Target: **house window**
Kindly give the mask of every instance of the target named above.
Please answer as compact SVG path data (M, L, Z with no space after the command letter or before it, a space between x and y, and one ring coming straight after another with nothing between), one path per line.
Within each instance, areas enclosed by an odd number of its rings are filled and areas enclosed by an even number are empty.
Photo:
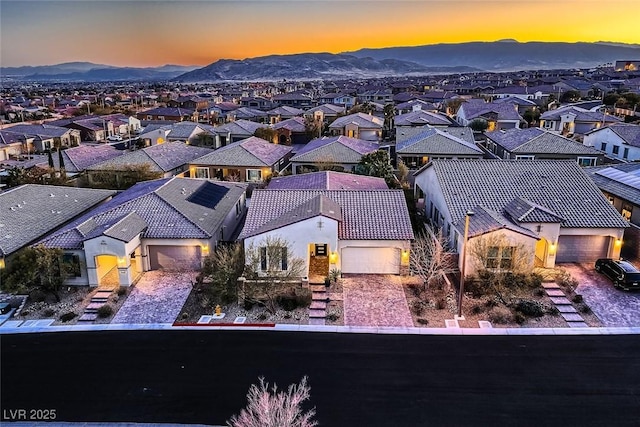
M608 197L607 195L607 198L610 204L613 205L614 205L614 200L615 200L613 196L609 195Z
M236 217L240 216L241 212L242 212L241 203L242 202L238 201L235 206L236 213Z
M617 154L619 153L619 149L620 147L618 145L614 145L612 151L613 154Z
M258 169L247 169L246 173L246 177L247 181L254 182L263 180L262 179L262 171Z
M516 155L516 160L534 160L535 158L535 156L533 155Z
M80 260L79 255L74 254L70 253L64 253L62 259L63 263L67 264L69 267L68 276L66 276L70 278L75 277L81 277L81 271Z
M630 221L632 214L633 207L631 205L624 203L622 209L621 214L625 220Z
M547 129L551 129L553 126L553 122L551 121L544 121L544 128Z
M628 158L629 150L628 146L627 148L626 146L623 151L623 158L626 159Z
M486 267L490 269L503 269L508 270L513 267L513 256L515 251L515 247L507 246L509 247L502 247L495 246L488 248L487 255Z
M288 270L288 255L286 247L260 247L260 267L261 271L274 270L280 270L284 271Z
M607 144L606 142L602 142L601 145L601 146L600 150L602 151L606 151Z
M577 161L580 166L595 166L596 162L596 158L590 157L578 157Z
M209 179L209 168L207 167L196 167L195 170L195 178L202 178Z

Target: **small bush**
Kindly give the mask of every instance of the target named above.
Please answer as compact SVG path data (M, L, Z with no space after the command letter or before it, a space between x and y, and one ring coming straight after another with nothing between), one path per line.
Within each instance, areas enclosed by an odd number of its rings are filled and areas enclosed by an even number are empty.
M516 312L520 313L525 316L530 317L542 317L545 312L544 306L536 301L526 300L519 300L515 305Z
M498 306L492 308L488 315L489 321L492 323L501 324L505 324L513 322L513 313L509 309L505 307Z
M579 307L579 312L583 313L584 314L591 314L592 312L591 308L587 305L585 304L581 304Z
M181 318L184 320L186 320L189 316L190 315L186 312L184 312L181 314Z
M518 312L514 315L514 319L517 324L522 325L526 320L526 318L522 313Z
M535 288L534 294L535 296L542 297L545 295L545 292L543 288L537 288L536 290Z
M475 305L471 307L471 313L476 315L480 314L484 311L484 307L482 305L478 304Z
M441 297L436 300L436 304L435 305L436 309L440 310L445 309L447 305L446 300L445 298Z
M557 316L561 313L560 312L556 306L548 306L546 309L546 314L548 314L553 316Z
M423 325L428 325L428 319L423 318L419 318L416 320L418 324Z
M70 321L76 317L77 317L77 314L73 312L67 312L60 315L59 320L63 322L66 322Z
M576 303L583 303L583 296L579 294L575 294L572 299L573 302Z
M105 304L98 308L97 313L98 317L103 318L110 317L113 313L113 308L110 304Z
M310 306L312 301L312 293L310 289L308 289L302 288L304 289L300 289L295 292L296 300L297 307L302 308L304 308Z
M419 297L421 295L422 291L422 286L418 284L412 283L410 284L407 285L407 286L410 291L411 295L415 297Z
M248 311L252 309L255 304L254 302L247 299L244 299L243 304L243 308Z
M333 322L337 321L339 319L339 315L335 313L331 313L326 316L326 320Z
M265 312L263 312L258 315L258 320L264 321L265 320L268 318L268 314Z
M123 296L127 294L127 288L122 286L120 286L117 290L117 295L119 296Z
M56 312L54 309L50 308L46 308L43 313L45 317L49 317L53 316Z
M46 297L46 294L42 291L38 289L36 289L29 294L30 299L35 302L41 302L45 301Z
M418 300L414 300L413 302L412 300L411 308L414 314L418 315L418 316L422 314L424 310L424 305L422 301Z
M485 302L485 306L489 308L495 307L499 304L492 298L490 299L489 299Z

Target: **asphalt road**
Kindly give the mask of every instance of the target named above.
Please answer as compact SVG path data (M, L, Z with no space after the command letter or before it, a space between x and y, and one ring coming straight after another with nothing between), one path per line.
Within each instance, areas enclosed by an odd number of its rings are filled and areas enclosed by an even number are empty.
M283 388L308 374L311 390L310 406L314 406L321 426L619 426L640 425L640 336L418 336L230 331L182 331L115 331L9 335L0 336L2 422L10 420L10 410L55 409L57 421L160 422L222 424L245 405L247 388L261 376Z

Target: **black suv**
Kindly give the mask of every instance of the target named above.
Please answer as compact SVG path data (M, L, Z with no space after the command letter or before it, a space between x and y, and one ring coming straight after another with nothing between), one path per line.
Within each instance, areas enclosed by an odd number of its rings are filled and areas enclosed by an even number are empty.
M616 288L621 288L625 290L636 289L640 289L640 270L628 262L610 259L598 259L595 264L595 270L610 278Z

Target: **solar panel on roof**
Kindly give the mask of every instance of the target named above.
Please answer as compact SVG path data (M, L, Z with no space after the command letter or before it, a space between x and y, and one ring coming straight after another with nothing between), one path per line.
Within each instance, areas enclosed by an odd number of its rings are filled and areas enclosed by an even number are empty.
M620 183L631 187L635 189L640 190L640 176L635 174L628 173L614 168L606 168L602 170L597 172L596 174L603 176L616 181Z
M215 208L216 206L224 197L229 192L229 188L219 185L207 182L199 188L187 198L188 201L208 208Z

